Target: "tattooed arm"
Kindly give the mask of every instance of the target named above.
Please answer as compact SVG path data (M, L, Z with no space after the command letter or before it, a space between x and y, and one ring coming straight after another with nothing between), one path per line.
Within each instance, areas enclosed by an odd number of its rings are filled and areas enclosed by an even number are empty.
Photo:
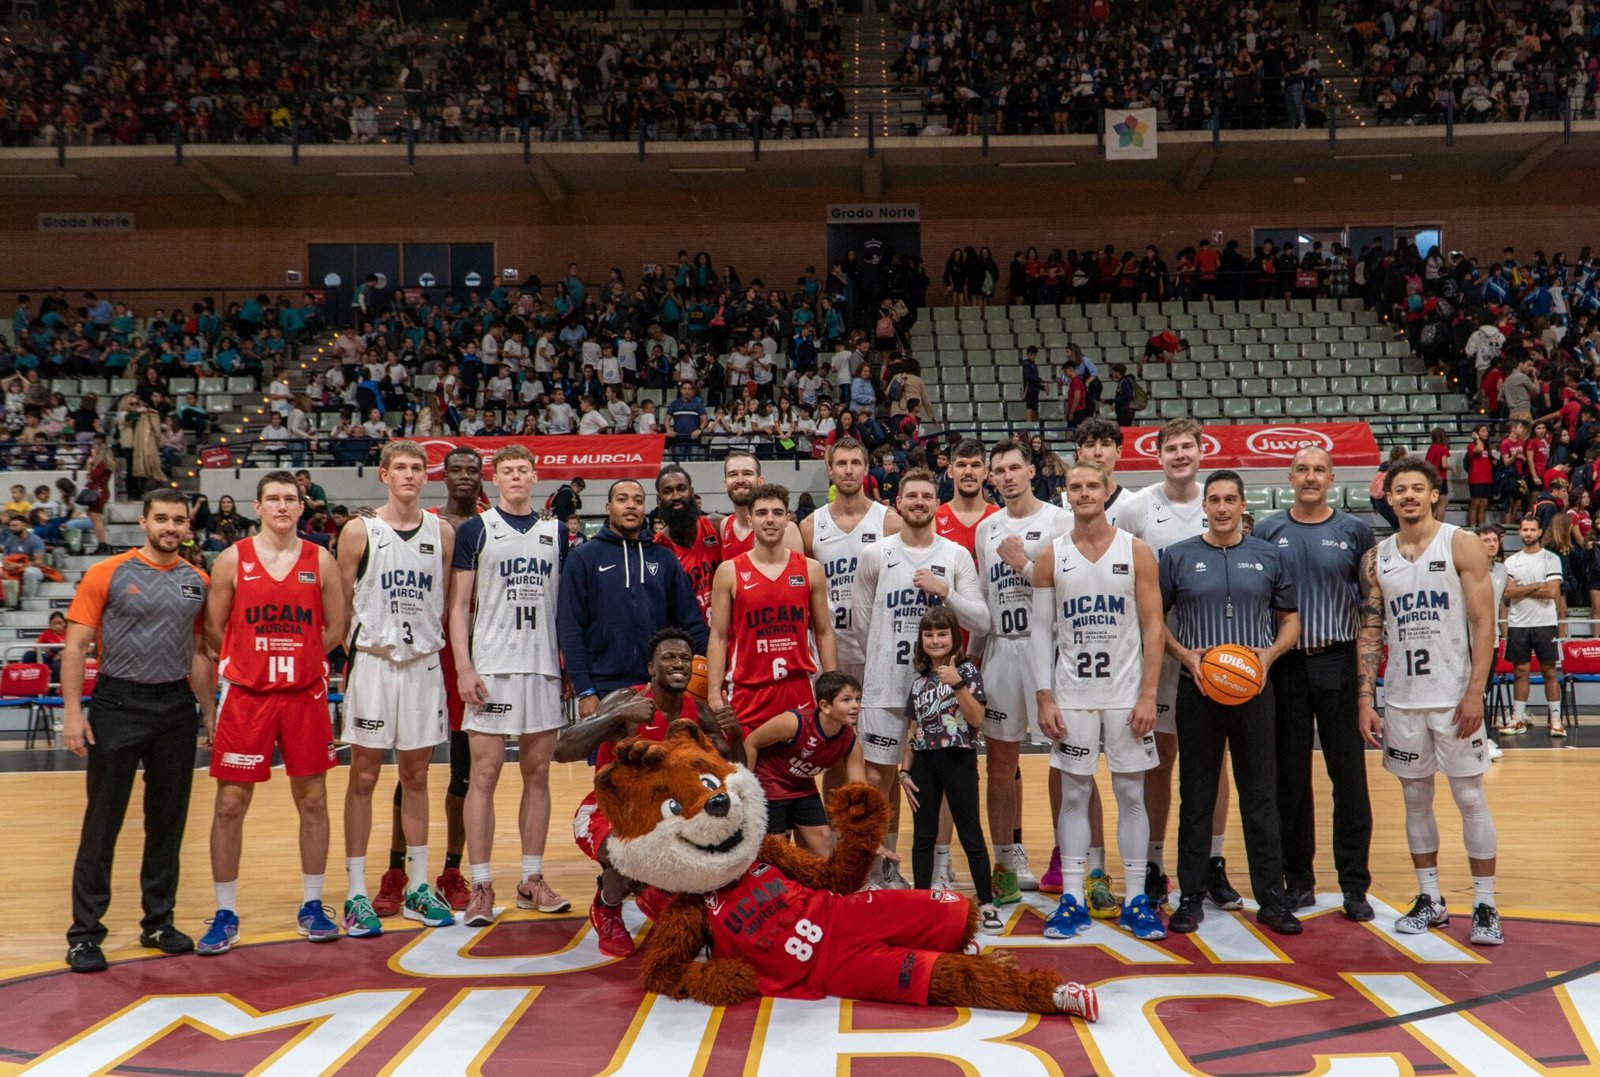
M1384 608L1377 575L1377 547L1372 547L1363 557L1360 568L1361 595L1357 644L1358 720L1362 736L1373 747L1381 747L1383 724L1376 710L1377 681L1382 663L1384 640Z

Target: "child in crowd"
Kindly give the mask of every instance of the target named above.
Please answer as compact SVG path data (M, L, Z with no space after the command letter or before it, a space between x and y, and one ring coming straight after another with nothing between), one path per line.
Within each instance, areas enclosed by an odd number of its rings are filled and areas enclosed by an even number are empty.
M759 778L768 802L768 834L781 835L792 830L796 843L822 857L832 852L832 837L826 812L816 786L816 776L845 760L850 780L864 779L865 769L854 729L861 709L861 686L854 676L836 671L820 674L815 683L816 707L803 710L786 710L754 730L745 741L748 768Z
M982 827L976 749L986 704L982 677L974 661L963 651L960 626L951 608L941 604L930 609L921 619L913 659L915 674L904 710L909 725L900 778L908 802L914 813L913 870L916 887L926 889L931 882L941 800L948 803L954 826L966 854L980 908L980 931L996 935L1004 930L1004 921L993 902L989 858Z

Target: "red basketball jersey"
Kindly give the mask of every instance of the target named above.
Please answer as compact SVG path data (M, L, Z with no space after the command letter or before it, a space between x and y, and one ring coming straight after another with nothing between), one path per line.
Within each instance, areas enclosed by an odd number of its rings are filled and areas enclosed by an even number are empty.
M808 708L796 712L800 719L796 734L788 743L762 749L754 773L760 781L769 800L785 800L812 795L817 792L815 778L849 755L855 742L855 731L846 725L831 737L824 732L815 710Z
M659 709L654 709L650 722L635 728L634 736L647 740L660 741L665 739L669 723L668 717ZM613 761L615 754L615 742L603 741L595 751L595 763L596 769L607 765ZM695 700L684 692L679 717L698 723L698 708ZM649 684L634 688L647 698L654 699Z
M935 515L935 529L937 534L958 544L975 557L975 538L977 527L991 515L999 510L999 506L986 502L985 510L979 520L970 526L964 524L952 509L949 503L941 504Z
M716 570L722 559L722 543L715 526L707 515L697 517L695 535L689 547L680 547L665 529L656 535L656 543L670 549L688 575L701 606L703 616L709 624L711 612L713 582Z
M753 967L761 994L784 997L819 998L825 993L806 983L813 974L827 971L822 952L832 927L832 894L803 887L774 867L759 862L751 865L737 881L703 896L712 938L712 956L741 958Z
M729 635L729 666L734 687L752 688L782 682L795 677L807 677L816 670L811 648L810 635L812 628L807 557L791 550L785 568L772 580L753 564L749 553L734 558L735 579Z
M258 691L299 690L323 683L329 674L323 644L324 615L319 567L320 546L302 540L298 558L283 580L274 579L259 562L252 537L237 542L238 557L234 598L222 645L219 675L228 682Z
M749 533L742 539L735 536L734 529L734 515L728 515L723 522L721 540L721 560L731 560L752 550L754 545L754 532L752 527Z

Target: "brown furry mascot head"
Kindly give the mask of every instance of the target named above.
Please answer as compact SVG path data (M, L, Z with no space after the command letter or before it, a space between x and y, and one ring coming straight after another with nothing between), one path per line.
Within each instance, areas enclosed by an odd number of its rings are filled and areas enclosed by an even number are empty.
M700 893L717 889L737 879L758 855L766 830L766 800L758 780L746 769L723 759L693 722L674 720L663 742L628 740L618 747L614 762L596 774L597 805L613 825L605 850L613 866L625 876L669 892Z

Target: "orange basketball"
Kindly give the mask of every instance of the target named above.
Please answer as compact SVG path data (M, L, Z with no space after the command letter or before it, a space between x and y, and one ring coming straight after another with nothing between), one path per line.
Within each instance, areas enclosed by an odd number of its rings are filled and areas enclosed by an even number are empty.
M1223 644L1211 648L1201 657L1198 687L1205 696L1215 702L1234 705L1250 700L1259 694L1263 686L1264 672L1259 657L1252 649L1236 644Z
M693 660L691 674L685 690L688 694L702 702L706 700L708 684L707 673L707 661L704 656L696 655Z

